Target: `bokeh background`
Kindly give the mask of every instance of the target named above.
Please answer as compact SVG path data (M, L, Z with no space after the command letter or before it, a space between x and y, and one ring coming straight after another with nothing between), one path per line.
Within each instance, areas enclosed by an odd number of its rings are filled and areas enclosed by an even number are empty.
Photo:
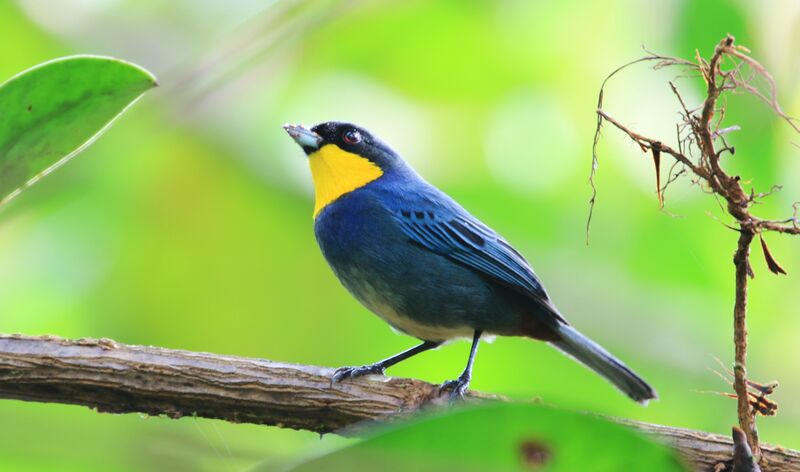
M111 55L138 63L156 74L161 83L81 156L6 206L0 214L0 331L75 337L109 337L119 341L333 366L371 362L411 346L416 341L392 332L341 289L319 253L312 233L312 190L305 158L279 126L286 121L354 120L394 144L419 171L499 231L527 255L562 310L574 324L630 364L657 387L662 399L646 408L631 403L596 376L542 343L510 338L481 346L472 387L524 399L538 396L558 406L724 433L735 423L735 402L716 393L729 388L712 370L732 361L733 234L715 200L685 180L667 191L668 215L658 210L651 160L612 129L604 130L597 181L599 192L589 247L585 243L590 155L597 91L605 74L642 53L640 46L671 55L709 54L726 31L735 35L774 74L785 111L800 116L800 4L793 1L608 1L296 1L12 0L0 2L1 78L62 54L90 53ZM348 442L338 437L189 418L179 420L99 414L81 407L0 401L0 468L7 470L243 470L261 461L278 464ZM800 449L800 289L800 240L768 235L771 249L790 275L771 276L756 246L750 306L750 373L755 380L779 380L779 416L758 421L763 441ZM785 188L757 208L763 216L787 217L800 189L800 138L752 96L729 98L728 123L743 127L732 138L737 156L724 160L760 192L780 183ZM627 124L667 140L673 139L678 107L666 84L678 71L653 72L642 66L617 77L607 89L605 108ZM457 376L464 364L469 344L457 342L394 367L390 374L439 382ZM696 79L678 80L689 102L697 104L703 89Z

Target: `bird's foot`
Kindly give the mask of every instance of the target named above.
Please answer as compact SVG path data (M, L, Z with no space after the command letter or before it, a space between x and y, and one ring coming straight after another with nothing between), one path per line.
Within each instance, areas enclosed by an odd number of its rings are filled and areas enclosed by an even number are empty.
M439 389L440 394L446 390L450 390L449 399L451 404L459 400L463 400L465 392L467 391L471 378L471 377L468 373L464 373L457 378L457 379L444 382Z
M381 363L377 363L369 365L352 367L353 366L341 367L336 370L331 378L331 383L336 383L349 378L355 378L366 375L375 374L383 375L386 369Z

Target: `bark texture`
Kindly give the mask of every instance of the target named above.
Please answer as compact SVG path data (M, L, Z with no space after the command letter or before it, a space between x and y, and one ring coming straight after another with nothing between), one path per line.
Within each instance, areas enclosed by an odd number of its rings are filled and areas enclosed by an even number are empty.
M51 336L35 337L16 335L0 335L0 398L84 405L102 412L121 413L135 412L172 417L195 416L268 425L326 433L358 434L357 424L372 420L390 420L418 410L446 403L447 397L439 397L439 386L418 380L372 376L330 385L333 369L230 356L122 344L106 339L87 339L69 340ZM732 441L727 437L696 431L621 420L622 422L659 438L672 446L699 471L731 470ZM800 472L800 452L762 445L762 468L764 472L777 471ZM470 391L467 396L468 401L503 400L499 397Z

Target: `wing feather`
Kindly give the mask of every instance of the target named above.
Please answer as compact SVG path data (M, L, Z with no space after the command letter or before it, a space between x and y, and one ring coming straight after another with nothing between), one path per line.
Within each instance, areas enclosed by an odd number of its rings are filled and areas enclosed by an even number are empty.
M546 292L525 258L499 235L470 215L446 211L435 212L417 208L407 208L396 213L396 218L404 234L413 242L431 251L449 258L523 294L527 295L541 302L549 300Z

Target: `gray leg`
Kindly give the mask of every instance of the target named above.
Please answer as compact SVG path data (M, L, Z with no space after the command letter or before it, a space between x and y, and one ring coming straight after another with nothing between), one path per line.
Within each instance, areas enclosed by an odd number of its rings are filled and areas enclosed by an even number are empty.
M475 330L467 365L465 369L457 379L445 382L441 387L440 390L451 390L450 397L451 402L462 398L468 387L471 379L472 368L482 332L482 330Z
M422 352L438 347L442 343L426 341L419 345L376 363L370 365L355 367L342 367L336 370L332 378L332 382L338 382L347 378L354 378L365 375L372 374L383 374L387 368Z

